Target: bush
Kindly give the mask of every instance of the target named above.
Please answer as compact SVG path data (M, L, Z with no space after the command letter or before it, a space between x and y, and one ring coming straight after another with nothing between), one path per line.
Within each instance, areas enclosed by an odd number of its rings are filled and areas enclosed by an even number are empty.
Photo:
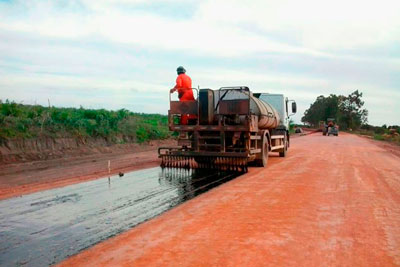
M164 139L170 136L168 129L168 119L166 115L152 114L144 114L134 113L124 109L116 111L99 110L79 108L67 108L45 107L38 105L28 105L18 104L7 100L3 103L0 99L0 138L27 138L37 136L68 137L100 137L121 142L121 136L123 140L135 140L142 142L154 139Z
M386 139L382 136L383 135L378 134L374 134L374 139L376 140L380 140L381 141Z

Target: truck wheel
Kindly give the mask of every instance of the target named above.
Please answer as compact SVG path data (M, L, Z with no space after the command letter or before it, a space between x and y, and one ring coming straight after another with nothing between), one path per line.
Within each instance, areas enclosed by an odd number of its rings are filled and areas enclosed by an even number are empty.
M264 135L262 139L263 139L262 142L263 144L261 154L261 159L256 159L255 162L257 166L262 167L266 167L268 162L268 154L269 150L267 137Z
M287 137L285 133L284 138L284 148L282 152L279 152L279 156L282 157L286 157L287 153L288 146Z

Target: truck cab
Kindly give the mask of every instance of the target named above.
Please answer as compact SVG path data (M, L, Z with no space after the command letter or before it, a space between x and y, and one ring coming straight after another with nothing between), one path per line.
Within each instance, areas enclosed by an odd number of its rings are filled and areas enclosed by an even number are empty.
M295 101L289 99L282 94L257 93L255 93L254 96L267 103L271 105L278 111L280 119L278 127L274 130L276 134L280 133L285 132L289 139L289 126L290 116L294 115L297 111L297 106ZM291 104L291 108L289 111L290 102Z

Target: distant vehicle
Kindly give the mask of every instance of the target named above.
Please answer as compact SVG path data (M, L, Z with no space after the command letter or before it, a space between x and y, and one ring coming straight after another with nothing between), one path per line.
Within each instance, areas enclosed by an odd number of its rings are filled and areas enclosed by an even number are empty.
M339 128L337 124L335 123L335 119L331 118L328 118L326 123L323 128L323 135L326 136L330 136L331 134L335 136L338 136L338 132L339 132L338 128Z
M303 133L303 132L302 128L297 128L299 127L295 128L295 133Z

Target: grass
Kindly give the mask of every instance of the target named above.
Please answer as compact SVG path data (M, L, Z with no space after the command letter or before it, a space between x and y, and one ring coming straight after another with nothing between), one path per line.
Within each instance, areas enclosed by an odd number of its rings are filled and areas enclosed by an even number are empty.
M369 136L373 138L374 140L390 142L395 144L400 145L400 135L397 129L397 133L391 133L389 129L380 127L375 127L375 129L368 129L370 130L365 129L361 129L351 132L352 133L356 134Z
M67 108L45 107L38 105L26 105L20 104L6 100L5 102L0 100L0 139L8 139L13 138L26 139L46 136L55 138L70 137L85 139L86 138L104 138L113 143L136 142L140 143L151 140L168 138L170 135L168 128L168 119L166 115L152 114L134 113L124 109L113 111L102 109Z

